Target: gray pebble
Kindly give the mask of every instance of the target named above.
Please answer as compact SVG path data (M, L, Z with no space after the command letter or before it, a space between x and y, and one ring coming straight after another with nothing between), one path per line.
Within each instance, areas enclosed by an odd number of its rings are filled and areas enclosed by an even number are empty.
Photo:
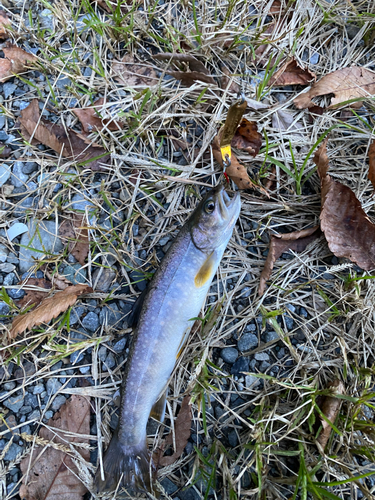
M44 385L41 383L37 384L33 389L33 393L34 395L41 394L44 390Z
M28 179L28 175L24 174L23 171L23 162L17 161L13 164L11 182L15 187L23 187L27 181Z
M113 350L118 353L121 353L125 348L127 340L126 337L123 337L113 345Z
M277 353L277 357L278 359L282 359L285 355L285 348L282 347Z
M254 358L258 361L268 361L269 359L269 355L265 352L255 353Z
M84 358L84 354L83 354L79 351L75 351L77 352L72 353L70 357L70 362L73 364L79 363Z
M11 286L15 284L17 280L17 278L15 274L11 272L6 276L5 277L3 282L4 286Z
M11 382L7 382L3 384L3 388L5 391L9 391L13 390L16 386L16 383L13 381L9 381Z
M107 356L107 348L105 346L101 346L98 351L98 359L103 362L106 358Z
M107 371L115 366L115 361L114 357L112 353L109 353L106 359L103 363L103 371Z
M3 92L5 99L7 99L12 95L14 91L17 87L17 85L13 83L7 82L3 84Z
M0 262L3 263L6 261L9 254L9 250L8 249L5 245L1 244L0 245Z
M81 306L78 306L73 308L70 314L69 324L72 326L78 323L80 318L84 313L85 312L85 308Z
M300 309L299 313L302 317L306 318L308 317L308 313L307 311L304 307L300 307Z
M10 461L14 461L19 454L22 453L23 449L23 448L15 443L12 443L12 444L9 449L5 455L4 460Z
M244 352L252 349L258 346L258 337L255 335L251 333L245 332L238 341L237 346L238 344L238 349L242 352Z
M44 420L46 421L52 418L53 417L53 413L50 409L49 411L46 411L44 416Z
M15 269L15 265L7 262L3 262L5 263L0 263L0 272L7 273L12 273Z
M88 366L83 366L79 368L79 370L82 374L86 374L86 373L90 372L91 368L90 365L86 365Z
M239 355L238 350L232 347L226 347L221 350L220 355L223 360L227 363L232 364L236 361Z
M28 416L28 420L39 420L41 415L39 410L33 410Z
M62 385L58 380L57 378L50 378L47 382L46 386L47 388L47 392L48 396L55 394L61 387Z
M245 380L246 389L247 388L252 388L256 387L259 383L260 382L259 378L252 375L246 375Z
M107 306L104 306L100 312L99 318L102 325L108 326L112 326L120 322L122 318L122 314L119 310L117 304L114 303Z
M78 263L79 264L67 265L65 266L62 274L71 282L74 284L82 284L86 283L87 272L86 269L82 269L80 264Z
M83 319L82 322L82 326L86 329L92 332L94 332L98 329L99 325L99 319L98 315L93 312L89 312Z
M24 399L20 396L15 395L9 398L5 401L2 404L15 413L15 414L19 412L20 408L22 407L24 403Z
M274 331L270 331L265 334L265 340L266 342L270 342L276 340L276 339L278 340L280 339L278 333Z
M231 370L231 374L234 375L238 375L243 374L240 372L248 372L249 370L249 359L246 357L241 357L236 360L236 361L232 366Z
M5 302L0 302L0 316L5 316L9 314L10 308Z
M164 478L160 483L168 495L173 495L178 489L178 488L172 481L167 478Z
M262 373L266 371L271 365L269 362L265 361L264 360L261 364L259 369Z
M232 448L235 448L238 444L238 439L237 434L235 430L231 430L227 435L227 438L229 443Z
M287 330L292 330L294 327L294 319L289 316L284 316L284 319Z
M39 169L38 163L34 162L26 162L25 164L24 162L22 169L23 173L28 175L34 172Z
M59 410L61 406L65 403L66 399L63 395L57 395L53 401L51 406L52 410L57 411Z
M0 164L0 186L1 186L7 182L11 174L10 166L9 166L6 164Z

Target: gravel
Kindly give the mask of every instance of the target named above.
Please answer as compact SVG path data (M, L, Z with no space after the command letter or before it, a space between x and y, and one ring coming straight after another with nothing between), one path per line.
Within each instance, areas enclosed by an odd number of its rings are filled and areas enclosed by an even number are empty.
M258 337L251 333L247 333L247 332L242 335L237 344L238 348L241 352L245 352L250 350L253 349L258 346Z
M62 384L56 379L58 378L49 378L46 385L47 393L49 396L55 394L62 386Z
M239 355L238 350L232 347L226 347L221 350L220 355L223 360L227 363L232 364L236 361Z
M23 405L24 403L24 398L20 395L16 395L8 398L3 404L14 413L18 413Z
M91 332L95 332L98 329L99 325L99 316L93 312L89 312L83 319L82 322L82 326L87 330Z

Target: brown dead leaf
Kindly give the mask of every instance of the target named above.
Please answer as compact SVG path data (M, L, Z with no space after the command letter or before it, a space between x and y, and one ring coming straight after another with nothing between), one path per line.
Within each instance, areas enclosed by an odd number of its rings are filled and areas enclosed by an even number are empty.
M77 116L80 121L85 132L89 133L93 130L102 130L104 127L111 131L122 130L120 124L115 121L111 119L105 118L101 118L100 114L103 104L105 104L105 98L100 98L96 101L90 106L86 108L82 108L72 109L72 112Z
M373 141L370 146L369 149L369 168L368 177L372 184L375 189L375 141Z
M220 79L220 85L222 89L227 89L228 87L228 92L234 94L238 95L240 92L240 87L234 80L231 73L227 67L223 65L221 67L223 74L223 75Z
M44 269L45 274L51 282L54 287L59 290L64 290L68 287L72 285L72 282L70 281L64 276L56 272L52 273L51 273L48 268Z
M85 260L89 252L89 247L88 230L85 226L84 220L86 216L78 214L70 214L70 219L65 219L59 228L59 236L63 243L68 243L69 253L75 257L82 266L85 264Z
M41 143L49 147L61 155L76 162L85 162L84 167L95 171L105 169L105 165L110 161L110 155L106 153L105 149L96 144L90 144L90 141L85 134L80 134L71 129L66 129L61 125L55 124L41 118L37 99L33 99L27 108L21 111L20 122L22 132L27 141L32 137Z
M37 60L37 57L12 44L8 44L7 46L2 49L5 57L2 59L0 59L0 82L4 82L12 77L16 74L23 73L31 64Z
M258 293L259 297L263 295L266 288L266 283L270 276L276 260L284 253L290 250L298 252L304 251L309 244L320 236L321 232L318 225L314 227L289 233L277 235L272 235L270 241L270 246L266 261L260 277L260 281Z
M7 15L5 11L0 11L0 39L3 40L7 39L9 35L8 36L7 29L11 26L11 22Z
M375 226L366 215L354 193L350 188L339 182L332 179L328 173L329 165L327 153L327 138L315 153L314 159L321 182L321 212L320 216L321 226L330 249L335 256L348 258L364 270L375 269Z
M334 396L334 394L342 395L345 394L345 387L342 381L335 379L327 388L331 390L333 394L332 396L327 396L325 397L321 406L321 410L325 417L333 424L334 424L339 412L342 400ZM321 423L322 429L316 441L316 443L320 451L323 453L328 441L329 437L331 433L332 429L331 425L320 415L319 416Z
M57 292L51 297L45 299L33 310L23 315L19 315L13 320L12 327L9 334L11 338L15 338L18 334L43 323L47 323L54 318L56 318L60 313L65 311L76 302L79 296L85 293L90 293L93 291L91 287L83 284L68 287L63 291Z
M190 71L179 71L167 70L166 72L175 78L182 81L183 85L190 86L198 80L210 84L216 84L216 82L202 62L197 59L191 54L171 53L159 53L154 56L155 59L166 60L177 63L187 63Z
M316 105L312 100L315 97L328 94L334 94L335 98L332 98L329 108L335 108L350 100L360 98L369 97L375 94L375 72L365 68L359 67L348 67L331 73L321 78L318 82L314 83L309 91L298 96L294 100L295 106L299 109L310 108ZM349 104L351 107L358 108L362 106L362 101L357 101Z
M140 63L136 62L132 54L126 54L121 61L114 60L112 64L112 71L113 71L115 80L128 87L150 87L158 84L159 79L154 69L146 63Z
M230 166L226 168L226 172L229 177L233 180L239 189L259 189L251 180L248 175L245 166L239 163L234 153L232 152L231 162ZM215 159L223 168L223 162L219 142L219 133L214 139L212 143L212 151Z
M28 500L81 500L87 489L78 477L78 471L75 462L76 458L73 454L69 454L61 450L68 450L70 446L74 447L73 442L89 446L90 424L90 401L83 396L73 395L48 422L47 426L53 428L53 431L46 427L41 427L39 434L39 443L45 440L45 446L38 444L32 447L31 454L22 460L20 466L23 476L20 491L21 498ZM90 462L90 450L77 446L77 450L85 461ZM48 443L54 443L54 448ZM56 449L59 445L63 449Z
M45 290L51 290L52 286L51 282L42 278L28 278L23 285L27 285L29 287L34 287L36 288L31 290L25 289L25 295L17 302L17 306L22 309L22 308L27 307L38 305L41 301L47 297L50 292ZM43 288L44 290L39 290Z
M262 135L258 132L256 123L243 118L231 142L231 146L238 149L246 151L254 157L258 154L262 144Z
M271 78L268 85L276 86L299 85L306 85L313 80L316 80L316 75L307 68L302 68L293 57L291 60L285 62L274 74Z
M180 410L174 424L174 432L176 448L173 454L169 456L161 456L164 451L170 446L173 445L173 433L168 434L163 444L163 448L155 461L162 467L170 465L176 461L181 455L186 446L191 433L191 426L192 418L190 402L190 396L188 395L183 398Z

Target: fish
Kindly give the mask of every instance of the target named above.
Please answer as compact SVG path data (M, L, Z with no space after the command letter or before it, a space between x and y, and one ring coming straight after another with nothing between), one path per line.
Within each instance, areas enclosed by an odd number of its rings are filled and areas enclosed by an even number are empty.
M162 422L165 409L165 393L171 373L189 332L205 301L206 296L231 236L241 208L240 196L238 192L231 197L222 184L207 193L179 232L147 287L133 337L133 343L127 359L121 393L119 422L103 458L103 467L104 477L99 466L95 476L95 484L98 492L113 491L125 491L132 494L140 492L153 492L154 467L146 444L146 426L151 413L156 414Z

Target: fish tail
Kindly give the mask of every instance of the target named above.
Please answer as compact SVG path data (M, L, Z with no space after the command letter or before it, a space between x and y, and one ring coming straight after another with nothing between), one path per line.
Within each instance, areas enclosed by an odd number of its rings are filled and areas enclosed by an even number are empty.
M133 446L126 446L120 443L117 432L113 436L109 446L105 453L103 460L104 480L102 480L100 466L97 470L94 481L98 492L121 490L123 487L127 493L148 492L152 493L152 487L151 474L153 471L153 467L148 450L146 442Z

